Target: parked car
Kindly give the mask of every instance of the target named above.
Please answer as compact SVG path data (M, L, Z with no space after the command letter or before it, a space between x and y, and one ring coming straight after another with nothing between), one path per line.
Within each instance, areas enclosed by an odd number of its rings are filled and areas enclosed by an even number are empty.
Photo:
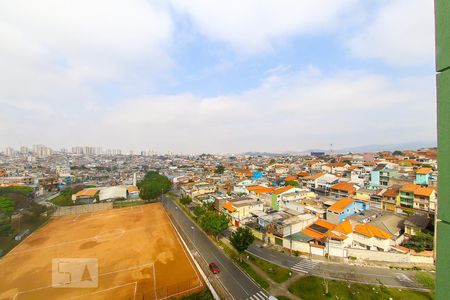
M212 273L214 274L218 274L220 271L219 267L213 262L212 261L209 265L209 267Z

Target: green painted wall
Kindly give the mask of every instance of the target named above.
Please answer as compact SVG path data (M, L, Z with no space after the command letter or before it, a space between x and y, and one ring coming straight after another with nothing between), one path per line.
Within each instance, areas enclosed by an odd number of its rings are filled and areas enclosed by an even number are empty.
M437 71L441 71L445 69L450 67L450 19L449 15L450 7L450 1L446 0L436 0L435 3L436 25L436 67Z
M435 0L436 27L436 64L437 78L438 114L438 165L439 169L438 190L438 218L442 221L438 222L437 233L436 290L436 300L446 300L450 299L450 195L450 0Z

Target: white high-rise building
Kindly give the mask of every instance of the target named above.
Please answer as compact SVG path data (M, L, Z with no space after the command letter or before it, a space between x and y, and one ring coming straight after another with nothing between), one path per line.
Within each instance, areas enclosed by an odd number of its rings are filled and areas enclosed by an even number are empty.
M32 147L32 151L34 155L40 158L43 158L51 155L52 153L52 149L43 145L33 145Z
M9 147L8 147L4 150L4 154L7 156L13 156L15 154L15 150L13 148Z
M29 153L29 149L25 146L22 146L20 149L20 153L22 154L26 154Z

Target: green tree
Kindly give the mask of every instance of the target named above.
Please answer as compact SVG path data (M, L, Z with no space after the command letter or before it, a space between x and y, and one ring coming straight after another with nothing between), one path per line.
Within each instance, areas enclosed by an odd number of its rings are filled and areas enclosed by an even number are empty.
M403 244L406 247L414 250L420 252L426 250L433 250L433 235L427 233L419 232L416 235L411 237L410 240Z
M14 211L15 205L14 201L8 198L4 197L0 197L0 212L1 212L6 216L10 218L12 214Z
M144 180L138 183L138 185L140 192L140 197L145 200L153 200L157 198L170 190L172 184L166 176L161 175L157 172L151 171L145 175Z
M222 165L218 165L215 170L215 173L218 174L223 174L225 170L225 167Z
M285 186L293 186L295 187L299 185L298 181L291 180L287 180L286 182L285 180Z
M208 211L200 217L199 222L202 227L206 233L212 235L217 238L217 235L221 232L225 230L228 226L229 221L226 215L222 213L217 213L213 211Z
M254 237L250 229L246 227L239 227L236 231L232 233L230 237L230 241L233 246L239 253L240 254L244 253L253 242L254 241Z
M192 199L191 198L187 196L183 196L180 200L180 203L184 205L189 205L192 201Z
M403 152L399 150L395 150L392 154L392 155L397 156L402 156L405 154Z
M0 236L9 236L7 235L11 234L12 230L11 222L10 222L9 218L5 217L0 217Z

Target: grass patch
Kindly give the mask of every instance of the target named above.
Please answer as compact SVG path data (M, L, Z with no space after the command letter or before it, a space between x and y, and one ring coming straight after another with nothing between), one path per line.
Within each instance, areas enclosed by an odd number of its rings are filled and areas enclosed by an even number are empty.
M75 205L73 201L72 200L72 195L76 193L81 190L82 190L82 187L70 187L60 192L60 195L50 200L51 202L52 203L58 206L71 206Z
M256 282L263 288L266 289L270 286L268 282L261 276L248 264L244 261L240 261L238 253L230 247L218 239L217 243L232 260L242 269Z
M300 279L289 286L288 290L293 294L303 299L328 300L328 299L353 300L364 300L369 299L373 300L382 299L387 299L392 298L398 300L431 300L435 298L429 293L403 289L387 288L383 286L379 286L344 282L345 281L328 280L329 293L325 295L324 283L322 278L312 276L308 276Z
M282 283L289 279L291 277L290 275L291 271L287 269L261 259L252 255L249 255L249 260L259 268L265 272L272 280L278 283Z
M236 262L249 276L253 278L253 280L257 282L262 288L266 289L270 286L268 282L261 276L249 265L246 262L242 261L242 262L238 260Z
M435 279L432 274L425 272L417 272L416 275L416 279L423 287L428 289L433 290L435 289Z

